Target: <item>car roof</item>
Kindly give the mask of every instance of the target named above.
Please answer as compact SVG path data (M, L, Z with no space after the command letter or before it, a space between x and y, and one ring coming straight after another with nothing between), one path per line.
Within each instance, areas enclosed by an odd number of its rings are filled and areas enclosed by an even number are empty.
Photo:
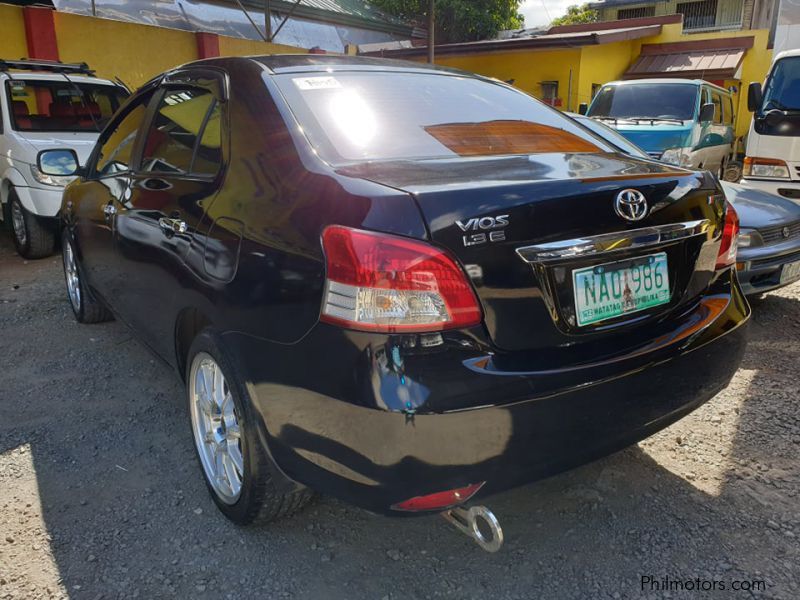
M40 72L23 70L0 71L0 79L9 79L53 81L65 82L65 77L59 73L47 72ZM106 79L79 75L67 74L68 80L78 83L96 84L103 85L118 86L118 84Z
M646 83L648 84L657 83L677 83L688 84L697 86L702 85L706 85L728 93L728 90L724 88L705 80L697 79L673 78L643 78L645 79L622 80L612 81L605 84L606 85L634 85Z
M791 57L800 56L800 49L792 49L788 50L785 50L781 52L775 57L775 61L779 60L783 58Z
M248 58L262 64L274 73L283 73L317 71L348 71L352 70L385 71L393 71L438 72L444 74L455 74L477 78L474 74L456 69L419 62L367 57L340 55L298 54L287 54L283 55L274 55L252 56Z

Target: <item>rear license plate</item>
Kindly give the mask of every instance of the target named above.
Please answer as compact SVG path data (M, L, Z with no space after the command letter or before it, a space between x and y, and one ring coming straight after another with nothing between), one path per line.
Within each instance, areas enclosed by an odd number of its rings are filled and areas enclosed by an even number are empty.
M784 265L781 272L781 278L780 280L782 284L789 283L794 281L800 277L800 262L792 262Z
M618 261L572 271L575 306L578 326L583 326L668 303L670 299L670 288L667 265L667 257L665 253L656 254Z

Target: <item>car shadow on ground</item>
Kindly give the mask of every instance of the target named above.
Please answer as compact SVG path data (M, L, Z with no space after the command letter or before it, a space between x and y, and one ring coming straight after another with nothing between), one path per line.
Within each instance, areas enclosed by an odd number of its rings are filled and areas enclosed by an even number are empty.
M798 598L800 515L798 511L800 430L794 365L798 365L800 305L795 298L769 296L758 310L744 364L731 386L699 411L644 443L565 474L483 500L501 520L507 543L498 554L487 554L437 516L403 519L385 519L322 497L301 514L263 528L244 529L231 525L217 512L206 491L193 450L181 382L118 322L81 327L72 320L57 259L25 264L10 253L6 236L0 236L0 355L5 366L0 403L0 479L4 528L11 532L0 558L0 576L29 598L62 588L73 598L185 597L202 598L533 598L664 597L642 577L717 580L765 580L768 586L758 597ZM23 282L11 292L6 285L11 280Z

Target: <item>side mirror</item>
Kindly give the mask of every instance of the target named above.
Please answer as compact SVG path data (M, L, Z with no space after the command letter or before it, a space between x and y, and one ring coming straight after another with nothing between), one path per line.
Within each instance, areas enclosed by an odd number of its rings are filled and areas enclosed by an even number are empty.
M43 173L47 175L68 177L77 175L80 170L79 160L75 151L71 149L51 149L40 151L37 156L37 168Z
M714 119L715 111L715 105L712 103L706 103L701 106L699 117L699 122L702 123L710 122Z
M588 111L588 103L580 103L578 109L578 113L581 115L585 115Z
M755 112L759 110L763 101L763 97L761 84L757 82L751 82L748 87L748 96L747 100L748 110L751 112Z

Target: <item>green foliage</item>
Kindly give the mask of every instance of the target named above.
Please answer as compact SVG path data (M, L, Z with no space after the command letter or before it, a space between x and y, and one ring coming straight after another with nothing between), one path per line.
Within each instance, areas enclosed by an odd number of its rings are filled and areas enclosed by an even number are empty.
M493 37L500 30L522 28L524 21L518 10L522 0L436 0L435 11L435 31L437 44L485 39ZM427 18L429 0L371 0L371 4L389 14L424 25Z
M591 9L587 3L582 5L572 5L568 7L567 12L564 16L557 18L552 21L551 26L587 23L593 23L598 21L599 17L598 11Z

